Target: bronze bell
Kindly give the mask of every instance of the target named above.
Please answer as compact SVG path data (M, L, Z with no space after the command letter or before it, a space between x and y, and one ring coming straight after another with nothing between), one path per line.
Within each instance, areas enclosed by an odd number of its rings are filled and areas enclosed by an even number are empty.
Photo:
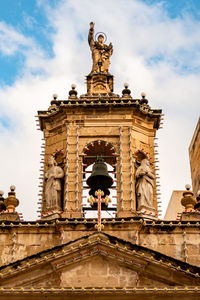
M113 180L109 174L108 173L107 166L105 162L104 162L102 158L97 158L97 159L94 165L93 166L92 173L88 178L86 182L90 188L89 194L95 197L95 191L99 190L99 189L104 192L104 197L105 197L110 194L110 191L108 189L112 186L113 182Z

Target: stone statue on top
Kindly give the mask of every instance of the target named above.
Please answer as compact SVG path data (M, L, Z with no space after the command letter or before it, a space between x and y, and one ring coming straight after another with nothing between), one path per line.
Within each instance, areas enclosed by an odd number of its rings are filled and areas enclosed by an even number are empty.
M113 47L111 42L109 45L104 44L104 35L106 40L106 35L103 33L99 33L98 36L97 41L94 40L94 24L95 23L91 22L88 36L88 42L92 53L93 65L92 69L92 73L98 73L103 72L108 73L109 69L110 62L110 58L113 52Z

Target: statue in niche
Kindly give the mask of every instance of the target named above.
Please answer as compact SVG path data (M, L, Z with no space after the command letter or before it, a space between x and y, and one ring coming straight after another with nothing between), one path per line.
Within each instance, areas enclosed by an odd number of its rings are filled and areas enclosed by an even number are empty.
M109 45L104 44L104 35L106 34L100 33L98 36L97 41L94 40L94 24L95 23L91 22L88 36L88 41L92 54L93 63L92 72L97 72L97 73L101 72L105 72L108 73L110 62L110 56L111 56L113 52L113 47L111 42Z
M64 176L64 173L61 167L57 166L56 160L55 160L53 156L49 156L48 161L48 169L45 175L46 182L45 189L46 208L49 209L54 209L61 210L61 178L65 177Z
M138 210L140 210L144 207L145 208L152 208L153 206L153 196L154 178L154 174L153 174L151 169L149 159L145 158L141 161L141 165L138 168L136 172L136 190L137 198Z

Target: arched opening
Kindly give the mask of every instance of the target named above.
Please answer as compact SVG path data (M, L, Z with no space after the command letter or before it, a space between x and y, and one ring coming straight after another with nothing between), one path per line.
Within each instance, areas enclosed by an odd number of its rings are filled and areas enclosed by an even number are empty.
M105 210L102 210L102 218L113 218L116 216L117 206L117 191L116 168L116 152L114 146L110 143L103 140L98 140L90 143L85 146L82 153L83 157L82 164L82 212L85 218L97 218L97 210L93 209L88 201L90 188L88 187L87 182L88 177L91 175L93 166L98 158L96 157L101 157L106 164L108 170L108 174L112 177L113 181L112 187L109 189L110 193L109 197L111 200Z

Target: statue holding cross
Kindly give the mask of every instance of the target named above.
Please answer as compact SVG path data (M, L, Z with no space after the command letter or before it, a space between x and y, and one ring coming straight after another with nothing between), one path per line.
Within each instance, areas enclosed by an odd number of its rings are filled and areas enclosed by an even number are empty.
M106 41L106 36L105 34L101 32L96 34L95 37L98 36L96 42L94 39L94 24L95 23L91 22L88 37L88 41L92 54L93 63L92 72L95 73L102 73L100 72L108 73L110 62L110 56L111 56L113 52L113 47L111 42L109 45L104 44L104 41Z

